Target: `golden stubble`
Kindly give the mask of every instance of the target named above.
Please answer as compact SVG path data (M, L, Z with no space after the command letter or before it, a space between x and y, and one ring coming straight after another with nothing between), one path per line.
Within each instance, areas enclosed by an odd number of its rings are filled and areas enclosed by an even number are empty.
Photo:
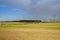
M60 40L60 30L54 30L42 29L33 29L21 28L14 28L16 29L10 28L12 29L6 28L1 28L0 31L0 40Z

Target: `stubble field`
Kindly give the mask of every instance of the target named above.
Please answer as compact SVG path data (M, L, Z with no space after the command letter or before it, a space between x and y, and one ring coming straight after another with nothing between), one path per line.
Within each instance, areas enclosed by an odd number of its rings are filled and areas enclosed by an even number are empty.
M0 40L60 40L60 23L22 23L16 22L18 23L14 22L0 22Z

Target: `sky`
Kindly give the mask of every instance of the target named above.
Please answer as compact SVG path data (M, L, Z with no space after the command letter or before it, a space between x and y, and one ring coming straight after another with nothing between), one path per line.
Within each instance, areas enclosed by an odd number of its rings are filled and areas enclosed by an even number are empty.
M4 21L17 20L45 20L56 19L60 20L60 0L0 0L0 21Z

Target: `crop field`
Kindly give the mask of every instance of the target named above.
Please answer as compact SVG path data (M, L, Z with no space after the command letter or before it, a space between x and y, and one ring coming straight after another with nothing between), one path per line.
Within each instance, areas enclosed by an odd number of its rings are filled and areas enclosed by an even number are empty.
M60 23L26 23L14 22L0 22L0 28L38 28L51 29L55 29L60 30Z
M27 23L13 22L0 22L0 40L60 40L60 23Z

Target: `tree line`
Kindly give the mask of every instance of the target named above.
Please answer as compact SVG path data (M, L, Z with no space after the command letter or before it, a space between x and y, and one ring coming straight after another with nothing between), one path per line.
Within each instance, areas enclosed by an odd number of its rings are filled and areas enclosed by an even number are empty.
M14 22L43 22L40 20L19 20L17 21L11 21Z

